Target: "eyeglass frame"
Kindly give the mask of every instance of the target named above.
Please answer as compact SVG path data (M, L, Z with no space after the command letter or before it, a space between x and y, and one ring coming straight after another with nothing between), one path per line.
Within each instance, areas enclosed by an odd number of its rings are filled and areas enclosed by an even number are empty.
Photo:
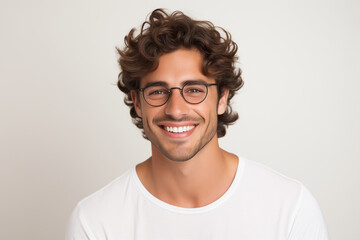
M148 102L145 97L144 93L147 88L154 86L155 85L150 85L143 88L136 89L138 90L136 91L142 92L143 100L144 98L145 102L151 106L156 107L160 107L166 104L170 98L172 94L172 90L175 89L181 90L180 91L182 97L185 101L186 102L193 105L202 103L207 98L208 92L208 87L217 85L217 83L207 83L200 81L189 81L191 82L187 82L181 87L183 88L177 87L167 88L167 87L161 84L158 86L163 86L167 91L168 92L168 96L166 100L163 104L159 105L153 105ZM187 85L198 85L198 84L206 86L206 94L204 98L200 102L194 103L190 102L184 97L183 90Z

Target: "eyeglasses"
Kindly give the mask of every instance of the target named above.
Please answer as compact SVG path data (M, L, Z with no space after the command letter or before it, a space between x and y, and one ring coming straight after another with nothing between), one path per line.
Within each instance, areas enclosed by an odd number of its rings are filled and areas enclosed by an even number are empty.
M172 93L172 89L176 89L180 90L180 92L183 98L187 103L194 104L198 104L202 102L206 99L208 92L208 87L216 85L216 83L208 84L203 82L199 82L187 82L182 88L174 87L169 89L161 83L147 86L148 87L138 89L142 94L144 99L148 104L152 106L157 107L164 105L169 99Z

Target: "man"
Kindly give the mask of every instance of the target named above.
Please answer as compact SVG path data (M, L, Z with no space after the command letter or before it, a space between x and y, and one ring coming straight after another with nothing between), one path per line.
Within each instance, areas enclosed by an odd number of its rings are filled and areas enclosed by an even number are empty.
M69 222L66 240L173 239L220 239L273 240L286 239L327 240L326 228L318 205L307 189L300 183L259 164L227 152L219 147L218 138L224 136L226 127L237 119L237 114L232 111L230 101L236 92L242 87L241 71L235 67L237 46L226 31L215 27L209 22L193 20L180 12L169 14L158 8L149 16L149 20L143 24L140 32L136 36L134 28L125 39L125 48L118 51L120 55L119 61L122 71L119 76L118 87L126 94L125 102L130 108L130 113L136 126L143 130L143 135L151 142L152 156L124 174L102 189L81 201L75 209Z

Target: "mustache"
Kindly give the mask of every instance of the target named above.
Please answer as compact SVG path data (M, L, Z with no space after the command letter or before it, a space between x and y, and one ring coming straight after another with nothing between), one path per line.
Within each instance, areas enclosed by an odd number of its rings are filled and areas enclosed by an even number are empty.
M203 119L186 116L180 117L179 118L175 118L169 115L170 116L166 116L155 118L153 119L153 123L158 124L161 122L167 121L176 122L182 122L186 121L193 122L199 122Z

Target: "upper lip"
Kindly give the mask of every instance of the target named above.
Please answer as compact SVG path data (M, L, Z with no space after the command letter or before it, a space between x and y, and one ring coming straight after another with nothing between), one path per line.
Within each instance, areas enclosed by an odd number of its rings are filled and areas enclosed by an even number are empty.
M162 122L157 124L162 127L179 127L190 126L194 126L198 125L198 123L190 122Z

